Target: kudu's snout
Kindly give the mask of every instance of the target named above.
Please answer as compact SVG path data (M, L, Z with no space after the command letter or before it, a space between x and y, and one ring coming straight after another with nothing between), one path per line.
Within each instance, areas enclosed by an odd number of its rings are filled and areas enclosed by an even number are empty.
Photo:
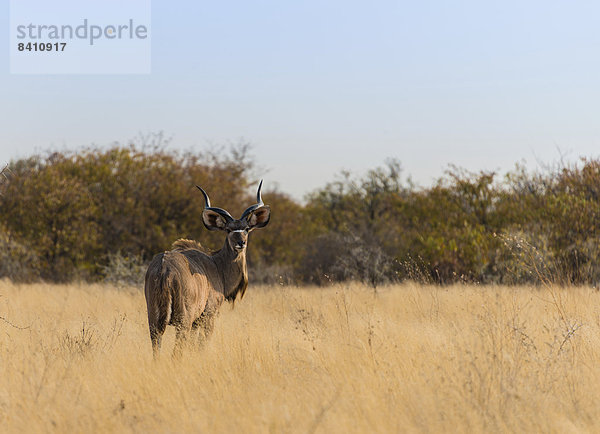
M246 242L242 240L239 240L235 245L235 249L239 251L243 250L246 246Z

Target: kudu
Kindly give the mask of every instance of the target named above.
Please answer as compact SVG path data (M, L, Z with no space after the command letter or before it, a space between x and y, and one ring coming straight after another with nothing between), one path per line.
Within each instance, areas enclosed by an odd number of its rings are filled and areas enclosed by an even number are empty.
M176 327L175 356L180 353L183 344L192 331L199 333L198 339L202 343L212 332L215 315L224 300L235 301L238 293L242 299L248 284L246 257L246 248L249 234L252 230L266 226L270 219L270 207L264 204L261 197L262 180L257 190L257 203L247 208L239 219L235 219L224 209L212 207L208 195L201 187L196 186L204 194L205 207L202 213L202 221L207 229L224 231L227 235L223 246L219 251L212 254L205 254L195 241L181 239L175 242L171 250L158 254L152 259L145 277L145 295L147 307L149 328L154 357L159 353L162 337L168 324Z

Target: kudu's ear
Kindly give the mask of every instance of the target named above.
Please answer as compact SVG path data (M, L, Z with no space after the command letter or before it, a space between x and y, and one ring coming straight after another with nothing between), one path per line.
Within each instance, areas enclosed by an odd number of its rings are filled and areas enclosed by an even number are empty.
M207 208L203 210L202 217L203 222L206 228L210 230L225 230L226 225L227 221L222 215L215 211Z
M205 201L205 207L202 214L202 219L204 224L207 229L212 230L225 230L227 223L234 220L232 216L225 210L221 208L211 207L210 199L207 194L200 186L196 186L202 193L204 197Z
M269 223L270 219L270 208L268 205L264 205L248 213L250 214L246 216L246 220L248 224L250 229L261 228L265 226Z

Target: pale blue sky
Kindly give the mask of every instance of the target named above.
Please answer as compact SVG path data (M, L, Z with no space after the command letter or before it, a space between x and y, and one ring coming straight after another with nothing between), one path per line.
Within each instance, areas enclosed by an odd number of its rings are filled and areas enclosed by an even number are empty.
M534 168L536 158L549 163L559 157L558 148L573 160L580 156L600 157L600 3L596 1L436 1L296 1L272 1L152 1L152 75L10 75L7 50L0 58L0 120L0 161L27 156L39 149L80 147L126 140L141 133L161 131L173 138L172 146L184 149L203 149L210 143L222 143L243 138L254 144L254 154L261 165L270 170L263 177L297 198L332 179L342 168L360 172L382 164L386 157L397 157L415 181L426 186L451 163L471 169L510 169L523 158ZM0 10L0 26L8 27L7 7ZM6 48L9 34L2 33Z

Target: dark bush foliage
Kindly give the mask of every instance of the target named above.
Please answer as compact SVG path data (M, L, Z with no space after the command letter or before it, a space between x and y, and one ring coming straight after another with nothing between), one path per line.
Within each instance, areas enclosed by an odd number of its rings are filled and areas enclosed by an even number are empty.
M532 173L519 166L503 178L492 172L470 173L454 166L430 188L419 188L403 177L399 162L394 159L358 178L343 172L337 180L310 194L304 206L268 186L262 195L273 211L268 230L253 232L248 257L253 281L272 284L309 283L323 284L350 279L376 285L409 278L427 282L531 283L549 280L572 284L600 283L600 160L582 159L579 164L559 166ZM0 276L25 281L35 280L106 279L117 282L139 282L141 271L154 254L167 249L176 238L195 238L209 249L221 248L223 234L205 231L200 218L204 202L194 185L203 185L216 205L238 215L254 200L255 177L253 161L245 144L212 151L186 154L166 150L161 136L157 136L151 146L115 146L109 149L93 148L78 152L49 153L12 162L0 184Z
M12 163L10 179L2 184L0 198L1 222L16 242L25 246L40 259L40 277L55 281L69 280L75 277L93 279L101 276L113 253L118 252L127 257L141 257L146 262L156 253L168 248L174 240L181 237L200 238L211 248L220 247L221 237L203 230L200 215L204 202L195 185L200 184L218 201L217 205L239 213L254 200L247 192L251 181L250 174L252 163L245 146L232 147L221 156L212 153L202 154L181 154L158 149L144 150L134 147L116 147L107 150L91 149L76 153L54 153L47 155L39 155Z

